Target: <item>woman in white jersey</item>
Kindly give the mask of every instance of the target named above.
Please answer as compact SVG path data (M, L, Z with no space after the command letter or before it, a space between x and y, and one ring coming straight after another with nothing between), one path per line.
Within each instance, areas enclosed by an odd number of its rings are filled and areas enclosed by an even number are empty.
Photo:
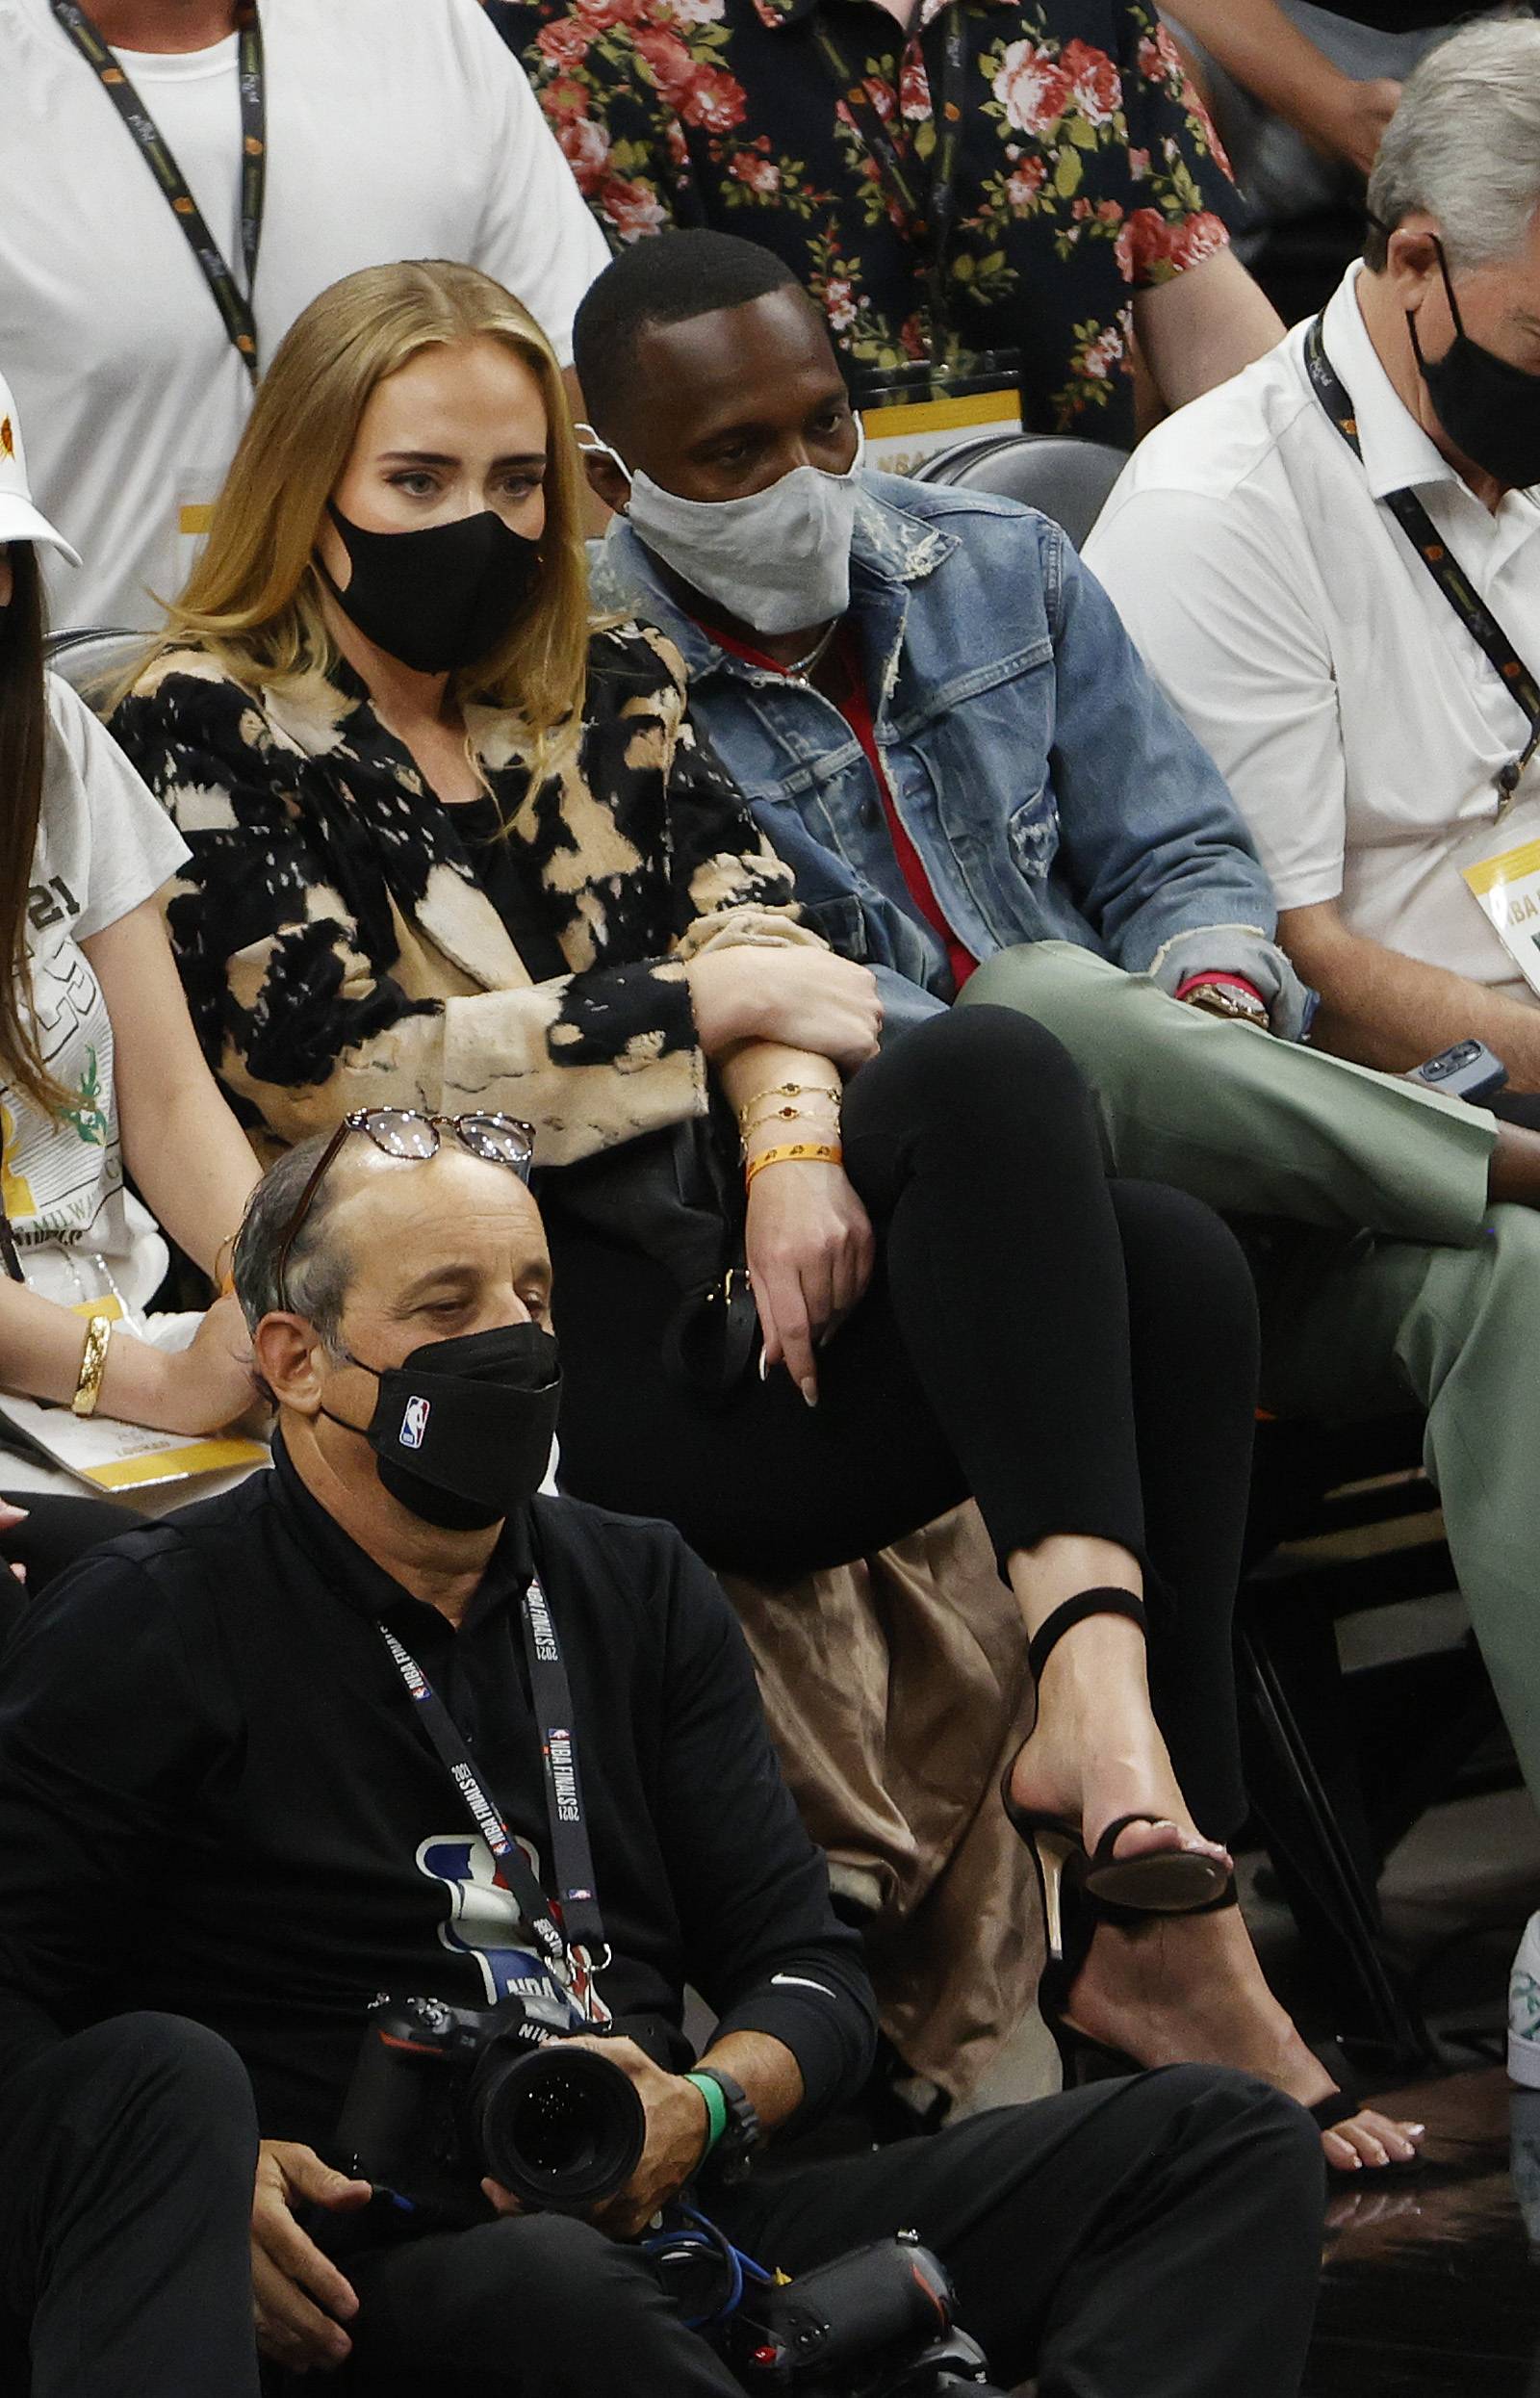
M0 376L0 1419L8 1392L168 1431L203 1434L227 1426L252 1404L243 1326L232 1299L212 1306L185 1346L159 1346L142 1315L167 1273L167 1249L147 1207L211 1276L257 1174L250 1148L200 1056L155 896L188 855L180 836L77 694L43 669L39 544L79 561L31 502L15 408ZM26 1526L0 1525L5 1556L26 1561L35 1587L79 1545L113 1526L113 1509L76 1511L29 1494L38 1485L67 1491L68 1479L19 1466L0 1421L0 1485L32 1510ZM125 1163L145 1203L124 1189Z

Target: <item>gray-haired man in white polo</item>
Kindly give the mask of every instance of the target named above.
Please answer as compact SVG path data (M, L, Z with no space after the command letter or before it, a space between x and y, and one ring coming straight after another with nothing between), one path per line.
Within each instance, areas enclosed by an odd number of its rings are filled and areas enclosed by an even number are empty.
M1322 999L1315 1044L1379 1068L1405 1069L1474 1034L1507 1063L1519 1118L1540 1122L1540 949L1526 941L1524 850L1540 837L1540 762L1528 756L1540 709L1540 507L1527 485L1540 481L1540 22L1471 26L1429 54L1409 79L1371 180L1372 240L1320 322L1159 427L1131 460L1087 550L1153 671L1227 779L1277 890L1280 941ZM1265 1403L1284 1412L1347 1418L1415 1399L1427 1410L1426 1456L1441 1489L1460 1580L1531 1786L1540 1796L1540 1510L1535 1496L1540 1435L1540 1216L1497 1205L1461 1247L1299 1230L1282 1243L1265 1289ZM1490 912L1505 888L1512 918L1504 941ZM1521 853L1507 886L1492 861Z

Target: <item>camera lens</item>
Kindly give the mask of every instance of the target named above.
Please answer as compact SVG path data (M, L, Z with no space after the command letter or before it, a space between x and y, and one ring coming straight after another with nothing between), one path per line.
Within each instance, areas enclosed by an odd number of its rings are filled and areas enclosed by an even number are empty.
M609 2196L630 2178L645 2146L645 2112L631 2081L620 2067L597 2051L558 2043L510 2057L505 2050L490 2050L477 2069L468 2098L470 2125L486 2173L527 2205L578 2212Z

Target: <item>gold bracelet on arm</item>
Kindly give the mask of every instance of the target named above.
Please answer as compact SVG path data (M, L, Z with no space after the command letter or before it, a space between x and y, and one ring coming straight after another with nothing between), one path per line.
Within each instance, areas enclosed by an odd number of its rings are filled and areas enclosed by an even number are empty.
M752 1185L756 1175L768 1166L782 1162L816 1162L828 1164L841 1164L843 1157L842 1147L836 1144L823 1143L795 1143L771 1147L758 1154L746 1167L745 1187Z
M753 1095L738 1110L739 1124L743 1127L752 1111L765 1100L782 1098L791 1100L807 1097L828 1098L837 1108L842 1098L842 1087L838 1085L817 1084L809 1085L788 1082L778 1086L769 1087Z
M90 1417L96 1409L105 1371L114 1320L105 1314L96 1313L89 1317L75 1392L71 1404L71 1411L78 1417Z
M744 1126L739 1152L746 1163L749 1156L751 1140L767 1128L792 1122L803 1122L812 1126L824 1137L837 1141L841 1122L837 1113L827 1114L787 1106L775 1110Z

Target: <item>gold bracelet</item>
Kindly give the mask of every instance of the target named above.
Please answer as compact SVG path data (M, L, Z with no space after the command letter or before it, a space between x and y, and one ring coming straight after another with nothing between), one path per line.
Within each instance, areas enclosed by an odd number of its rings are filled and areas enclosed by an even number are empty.
M807 1096L820 1096L829 1098L837 1108L842 1098L842 1086L816 1085L803 1086L792 1081L779 1086L773 1086L753 1095L738 1110L739 1122L742 1126L751 1111L765 1099L774 1098L795 1099Z
M745 1174L746 1190L760 1171L773 1164L781 1162L816 1162L830 1164L841 1164L843 1156L842 1147L834 1144L797 1143L774 1147L764 1151L748 1163Z
M798 1122L820 1126L833 1138L838 1138L840 1122L837 1112L832 1117L787 1105L769 1112L743 1126L740 1147L741 1157L747 1162L750 1142L754 1136L770 1124Z
M77 1417L90 1417L96 1409L105 1371L114 1319L98 1312L88 1319L85 1340L71 1409Z

